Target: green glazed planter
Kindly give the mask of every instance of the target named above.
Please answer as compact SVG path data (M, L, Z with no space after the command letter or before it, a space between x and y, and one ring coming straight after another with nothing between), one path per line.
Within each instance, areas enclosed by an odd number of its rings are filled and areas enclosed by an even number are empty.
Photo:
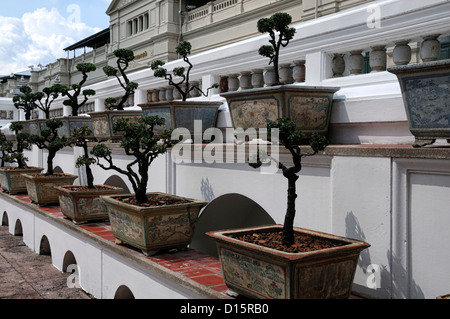
M54 187L64 185L73 185L74 180L78 178L77 175L58 173L54 173L56 174L47 176L44 174L23 174L25 181L28 194L31 201L41 206L53 204L59 204L59 197Z
M88 113L92 120L92 124L93 134L95 138L99 141L111 141L113 142L121 140L122 136L113 132L112 127L114 120L121 118L128 118L133 121L135 121L142 117L142 111L136 110L106 110L104 111L96 112L92 112Z
M125 243L141 250L146 256L153 255L161 250L176 249L185 249L191 242L196 222L200 211L208 203L190 198L188 203L169 205L154 207L142 207L126 203L116 199L118 197L130 197L130 195L120 195L118 196L100 196L106 205L112 230L118 244ZM186 199L181 197L160 193L147 193L150 194L159 194L175 198Z
M88 127L93 132L93 126L91 118L86 116L64 116L62 117L58 117L63 123L62 127L58 128L58 136L69 138L72 134L74 130L84 126ZM85 137L88 139L93 139L94 137L93 133ZM41 125L41 130L46 126L44 121Z
M69 218L75 223L81 223L89 221L107 219L108 215L106 207L104 203L100 198L100 196L107 195L113 195L122 193L123 189L122 188L105 185L94 185L98 188L91 189L87 189L84 187L68 185L62 186L54 186L59 196L59 202L62 213Z
M17 167L0 167L0 184L3 190L9 193L9 194L13 194L26 193L27 191L25 180L22 174L27 173L33 174L36 173L40 173L44 168L32 167L21 169Z
M275 121L279 118L288 117L296 123L296 127L304 133L306 137L315 132L323 135L327 134L330 120L334 93L340 89L337 87L324 87L289 85L275 86L242 90L224 93L220 96L226 98L234 128L241 128L245 130L252 128L267 128L268 121Z
M203 141L203 134L207 129L216 127L219 107L223 104L219 101L179 101L175 100L171 101L152 102L138 105L142 108L144 116L152 116L157 115L166 119L166 125L161 129L166 129L170 130L180 128L188 129L191 134L192 139ZM196 132L194 124L195 120L200 120L202 125L201 132Z
M268 225L246 228L208 232L207 235L213 238L216 242L225 283L231 291L250 298L285 299L313 299L346 298L350 295L359 255L362 250L369 247L367 243L356 240L315 231L295 227L294 231L345 244L341 246L302 253L288 253L246 242L229 237L230 234L243 234L282 230L283 225Z

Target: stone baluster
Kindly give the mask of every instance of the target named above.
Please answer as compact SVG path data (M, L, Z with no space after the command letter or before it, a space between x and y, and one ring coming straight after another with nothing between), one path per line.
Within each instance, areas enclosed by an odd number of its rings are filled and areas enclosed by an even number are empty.
M239 80L238 78L239 74L229 74L228 79L228 90L229 92L236 91L239 89Z
M166 89L165 87L161 87L160 89L159 87L159 100L162 101L166 101L166 97L165 95Z
M332 61L332 65L333 77L342 77L345 70L345 67L344 54L336 53L333 58Z
M440 55L441 45L439 41L437 39L439 36L439 34L434 34L432 35L424 36L420 48L420 57L424 63L425 62L436 61L439 57Z
M239 81L241 90L250 89L251 87L251 72L249 71L242 71L240 77Z
M265 86L268 87L272 86L275 82L275 76L274 67L272 66L268 66L264 68L266 69L265 70L264 77Z
M173 98L173 94L174 88L172 87L167 87L165 91L165 98L167 101L171 101L175 98Z
M401 40L395 42L395 46L393 50L392 57L393 55L393 62L397 65L408 65L411 60L411 48L408 43L411 41L409 40Z
M350 55L348 59L348 65L350 73L350 75L362 74L364 67L364 57L362 54L362 50L352 50L354 51L350 51Z
M147 90L147 103L149 103L153 101L152 98L153 95L152 90Z
M371 50L369 58L369 64L372 70L372 72L377 72L384 71L386 68L386 63L387 59L386 57L385 46L381 45L383 46L375 46L371 47Z
M152 92L152 102L158 102L159 100L159 89L153 89Z
M191 89L193 86L193 89L189 92L188 96L191 97L196 97L200 96L200 93L198 89L200 84L199 85L199 81L191 81L190 83Z
M288 84L292 83L292 75L291 64L289 63L282 63L279 68L280 82L283 84Z
M183 97L182 96L178 89L174 88L173 90L173 94L172 92L174 100L179 100Z
M305 60L295 60L297 61L293 61L294 65L293 70L293 77L295 82L304 82L305 80Z
M251 84L253 88L260 88L264 86L264 82L263 69L253 69L251 75Z
M222 93L228 92L228 76L220 76L219 87L219 92Z

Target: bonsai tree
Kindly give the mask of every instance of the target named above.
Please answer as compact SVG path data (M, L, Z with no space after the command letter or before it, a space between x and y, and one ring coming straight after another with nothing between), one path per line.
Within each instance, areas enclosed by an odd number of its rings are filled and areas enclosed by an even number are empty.
M257 21L257 26L259 33L268 33L270 37L269 41L270 45L264 45L259 48L259 55L270 58L269 65L273 62L275 74L275 80L274 85L280 85L279 72L278 63L279 65L279 54L281 47L286 47L297 31L293 28L288 27L292 20L292 17L286 13L276 13L269 18L263 18Z
M190 71L192 70L193 66L189 60L188 56L191 52L191 44L186 41L182 41L176 48L176 52L182 57L184 62L188 63L188 68L182 67L177 67L173 69L173 74L168 73L166 69L161 67L166 63L160 60L156 60L151 63L151 68L154 72L155 77L165 78L169 83L169 85L173 86L180 93L182 97L182 101L186 101L189 93L195 89L199 91L202 95L207 96L210 89L219 87L218 83L214 83L211 87L208 88L206 94L202 90L196 86L190 84ZM175 83L174 76L181 78L182 79Z
M32 115L32 112L37 106L36 102L37 98L36 94L32 92L32 88L26 85L19 88L21 93L13 97L13 102L15 107L24 111L25 113L25 118L26 120L30 120Z
M22 124L18 122L12 122L9 129L15 133L16 138L15 149L12 142L6 140L5 136L5 142L2 142L2 152L7 152L8 154L3 153L2 164L3 166L3 161L11 163L17 163L18 168L22 169L27 167L26 161L29 159L23 155L25 149L29 150L31 147L31 143L29 142L30 134L26 133L20 131L24 128Z
M48 150L47 165L47 171L44 175L54 175L53 165L53 161L55 157L57 152L66 146L70 146L70 141L66 137L62 137L58 136L58 128L62 127L63 123L61 119L55 118L50 119L46 120L46 128L41 131L40 135L30 135L30 142L37 145L38 148Z
M2 132L0 130L0 148L1 156L0 167L4 167L5 165L5 158L10 151L12 147L12 145L11 141L8 141L6 135Z
M94 182L94 176L90 166L96 163L96 159L89 157L88 146L86 136L92 135L92 131L86 126L82 126L75 129L72 133L70 137L70 143L83 149L83 155L78 157L75 163L75 167L79 168L84 165L85 167L87 179L87 185L89 189L95 189Z
M165 119L158 116L143 116L137 121L131 121L127 118L121 118L116 120L113 125L114 134L119 132L123 133L121 145L124 149L126 154L134 157L135 159L129 163L125 170L113 164L111 150L104 144L96 144L90 152L97 158L97 165L106 170L114 170L127 176L130 181L136 197L137 204L144 204L148 202L147 191L147 184L149 180L148 170L153 161L161 154L164 154L175 142L170 140L171 132L164 129L161 135L156 136L154 129L157 126L163 126L165 123ZM100 159L106 160L106 164L101 164Z
M35 93L35 95L37 103L36 102L37 108L38 108L44 112L46 120L50 118L50 109L51 105L56 98L58 98L61 93L66 91L66 87L64 85L58 84L54 84L54 85L50 87L46 87L40 92Z
M296 182L300 176L296 175L302 170L301 161L303 157L312 156L323 150L328 144L327 140L324 136L314 133L309 140L310 145L312 149L312 153L302 153L299 146L305 139L302 133L296 129L296 124L288 118L280 118L275 122L268 122L267 129L270 135L273 129L278 129L280 144L284 146L290 153L292 157L293 165L291 168L278 161L278 168L282 170L283 175L288 181L287 211L286 211L282 236L282 244L288 246L294 245L294 231L293 227L296 210L295 207L295 201L297 197L296 190ZM257 168L263 165L258 155L258 159L253 163L249 163L250 166Z
M126 92L117 105L117 98L107 98L105 101L109 109L123 110L125 103L132 94L134 94L139 84L135 82L130 82L125 72L128 67L130 62L134 60L134 54L132 50L126 49L118 49L114 51L114 54L117 58L117 68L110 66L106 66L102 69L107 76L115 76L117 79L120 85ZM122 76L123 82L120 78L118 72Z
M82 90L82 86L86 83L88 77L88 73L96 70L96 66L91 63L80 63L76 65L77 70L82 73L82 80L77 84L72 84L73 93L69 92L68 88L64 86L62 89L62 96L66 96L69 98L63 102L63 104L71 107L72 111L72 116L78 116L78 112L79 108L83 106L88 100L90 95L91 96L96 94L95 90L89 89ZM81 102L77 101L80 95L84 97Z

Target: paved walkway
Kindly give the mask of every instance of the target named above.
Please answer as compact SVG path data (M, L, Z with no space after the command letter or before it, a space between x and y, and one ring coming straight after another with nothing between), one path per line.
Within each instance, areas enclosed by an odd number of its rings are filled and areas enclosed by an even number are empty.
M94 298L80 289L67 287L67 279L70 274L66 273L62 273L51 264L51 256L37 254L24 244L22 240L22 236L15 236L10 234L7 226L0 226L0 299L92 299Z

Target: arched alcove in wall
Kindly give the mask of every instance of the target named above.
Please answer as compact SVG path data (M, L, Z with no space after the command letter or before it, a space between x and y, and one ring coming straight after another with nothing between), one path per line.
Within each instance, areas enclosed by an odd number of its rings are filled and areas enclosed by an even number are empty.
M119 176L117 175L113 175L109 177L104 183L106 185L117 187L119 187L123 189L122 193L125 194L129 194L130 192L130 191L124 180Z
M42 255L49 255L50 257L51 253L50 244L48 239L47 236L43 235L40 242L39 254Z
M54 173L64 173L61 167L60 166L56 166L55 168L54 166Z
M69 271L68 268L70 265L77 265L77 262L75 257L73 253L70 250L66 252L63 259L63 263L62 270L63 272L67 272Z
M115 294L114 299L135 299L134 295L128 287L124 285L121 285L117 290Z
M5 210L2 216L2 221L1 225L4 226L8 226L9 224L8 216L6 211Z
M22 225L20 219L17 219L15 224L14 231L14 235L17 236L23 236L23 232Z
M216 230L246 227L276 223L272 218L261 206L251 199L243 195L235 194L225 194L215 199L204 208L196 224L193 239L189 247L210 255L217 256L217 251L216 244L214 240L205 235L206 232Z

